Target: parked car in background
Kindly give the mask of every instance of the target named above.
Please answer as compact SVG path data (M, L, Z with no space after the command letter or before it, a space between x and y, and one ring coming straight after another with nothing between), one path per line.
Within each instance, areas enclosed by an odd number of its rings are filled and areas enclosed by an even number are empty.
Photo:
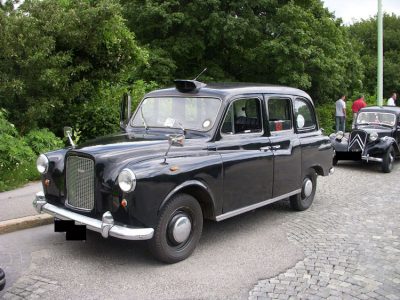
M333 150L330 139L322 134L318 124L313 103L308 94L295 88L254 84L207 84L192 80L175 80L176 87L154 91L146 94L131 118L130 113L130 97L125 97L121 104L121 126L123 133L97 139L80 145L39 155L37 166L42 175L43 191L37 194L34 205L39 212L47 212L62 220L70 220L100 233L106 238L110 236L131 240L148 240L151 252L160 260L171 264L187 258L194 250L202 233L203 218L220 221L289 197L294 210L304 210L310 207L315 195L318 175L325 176L333 172L332 163ZM69 232L73 231L76 225L56 221L57 228ZM70 128L65 131L71 138Z
M380 163L383 172L388 173L392 171L395 158L400 155L400 150L399 146L400 140L400 108L391 106L374 106L361 109L358 114L354 128L347 137L341 131L330 136L333 145L335 149L335 155L333 159L333 164L336 165L341 160L361 160L365 162L375 162Z

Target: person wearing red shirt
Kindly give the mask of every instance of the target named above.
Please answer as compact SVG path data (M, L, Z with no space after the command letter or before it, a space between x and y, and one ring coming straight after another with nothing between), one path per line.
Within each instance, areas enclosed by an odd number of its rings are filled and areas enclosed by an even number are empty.
M365 100L364 101L364 96L361 96L361 97L353 102L352 107L353 115L352 128L356 127L355 126L356 118L358 113L360 109L367 106Z

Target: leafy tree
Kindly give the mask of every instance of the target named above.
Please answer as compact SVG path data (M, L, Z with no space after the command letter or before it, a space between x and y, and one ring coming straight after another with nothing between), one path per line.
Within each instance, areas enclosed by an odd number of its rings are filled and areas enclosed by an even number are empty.
M209 69L202 80L230 80L264 82L290 85L305 89L318 101L326 101L337 98L341 92L355 88L360 89L363 69L357 53L353 47L346 30L323 5L320 0L302 0L292 1L278 0L226 1L214 0L196 1L174 0L167 1L155 0L122 0L124 11L129 27L135 32L138 42L150 51L149 64L141 70L145 80L158 80L162 83L168 83L176 77L190 78L196 76L205 65Z
M77 116L71 116L70 111L79 114L81 105L90 101L92 97L97 94L106 81L109 85L123 85L135 70L136 66L144 62L146 53L137 46L133 35L125 25L121 12L122 8L115 0L92 1L88 0L26 0L17 10L1 8L0 13L0 45L0 106L8 109L10 121L23 133L35 127L47 127L58 129L72 121Z
M384 64L383 85L385 97L389 97L391 93L399 89L400 83L400 16L384 14L383 19L383 36ZM377 24L376 17L360 21L349 27L349 30L352 36L356 40L357 49L360 53L361 59L365 69L365 80L364 84L368 93L375 95L377 83Z

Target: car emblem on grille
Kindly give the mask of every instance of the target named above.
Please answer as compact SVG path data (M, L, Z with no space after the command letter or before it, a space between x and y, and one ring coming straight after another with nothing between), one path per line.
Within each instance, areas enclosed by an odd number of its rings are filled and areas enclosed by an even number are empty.
M356 134L350 143L348 148L350 149L357 145L358 143L358 147L362 150L364 149L365 145L365 143L359 134Z
M78 171L77 169L78 173L85 173L85 170L83 169L78 169Z

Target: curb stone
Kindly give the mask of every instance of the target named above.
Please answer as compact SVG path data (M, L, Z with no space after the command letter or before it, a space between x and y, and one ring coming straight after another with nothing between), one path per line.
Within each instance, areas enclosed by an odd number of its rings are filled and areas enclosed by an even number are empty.
M0 222L0 234L3 234L13 232L19 230L30 228L43 225L51 224L53 221L54 217L48 214L42 214L40 215L30 216L14 219L3 221Z

